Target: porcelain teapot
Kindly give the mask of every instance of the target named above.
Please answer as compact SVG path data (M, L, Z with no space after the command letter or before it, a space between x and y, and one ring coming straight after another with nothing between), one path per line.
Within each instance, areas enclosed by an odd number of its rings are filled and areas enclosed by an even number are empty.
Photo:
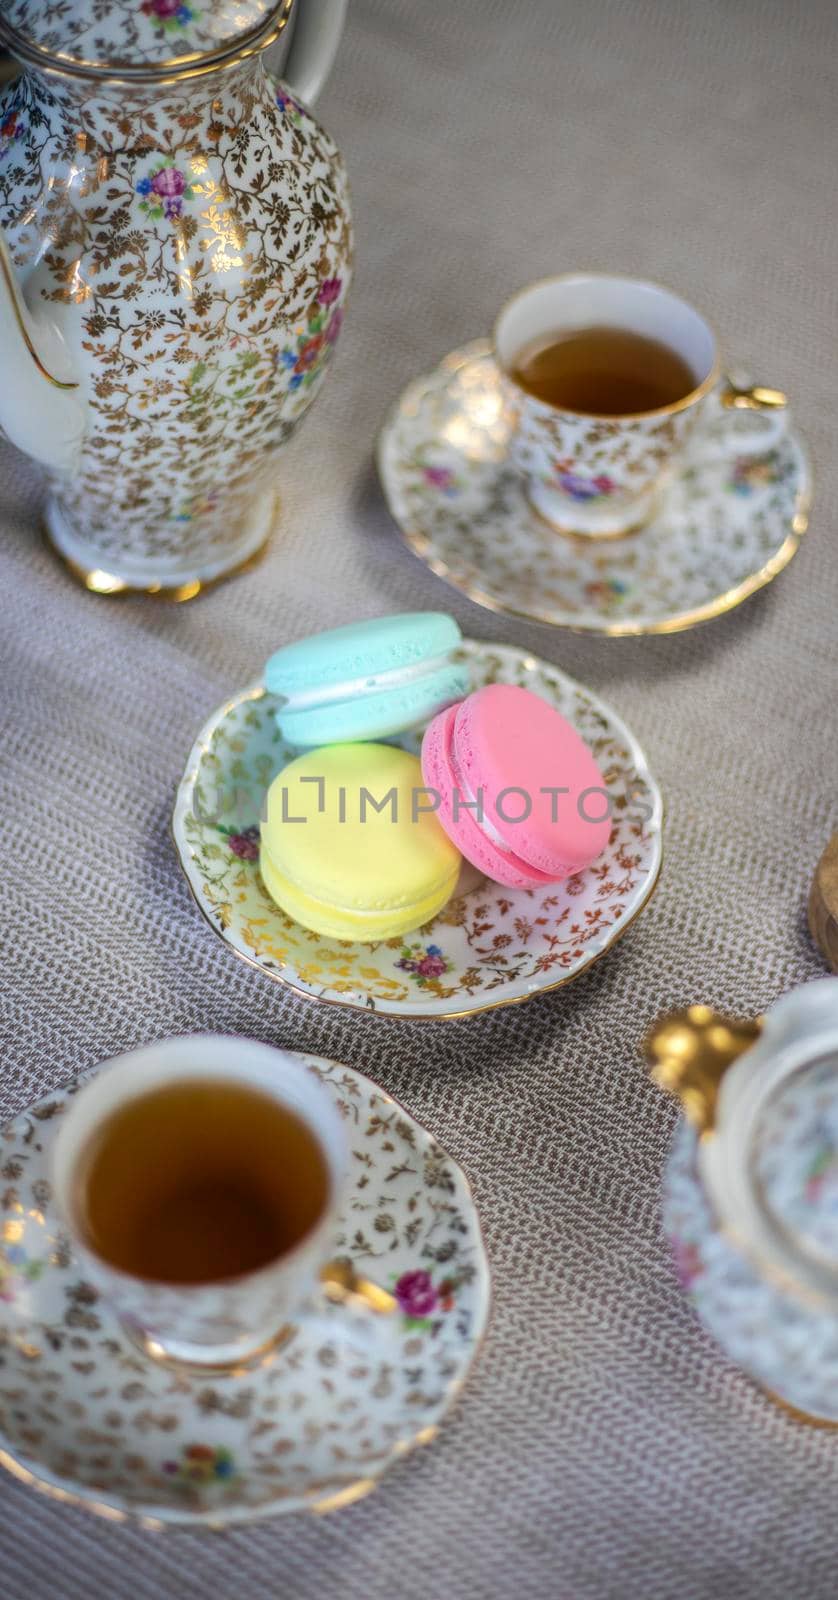
M776 1397L810 1420L838 1422L838 978L825 978L791 991L755 1022L734 1022L699 1004L662 1020L653 1028L645 1047L655 1081L679 1095L685 1112L670 1153L664 1181L664 1226L672 1244L679 1275L703 1321L732 1359Z
M317 394L338 336L351 272L352 236L346 177L338 151L308 109L334 57L347 0L74 0L6 0L0 18L0 39L24 67L0 97L0 429L48 472L47 529L54 546L89 588L108 593L134 589L185 597L253 559L269 535L276 511L277 453ZM280 81L269 70L294 26Z

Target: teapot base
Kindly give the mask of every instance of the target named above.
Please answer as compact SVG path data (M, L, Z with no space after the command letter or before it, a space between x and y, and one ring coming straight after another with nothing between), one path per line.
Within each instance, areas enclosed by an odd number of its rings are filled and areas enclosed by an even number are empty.
M44 531L47 544L74 578L90 592L107 596L140 594L175 603L185 603L219 583L248 571L260 561L267 548L279 515L279 495L271 489L255 499L244 536L226 551L222 562L216 559L196 571L139 572L135 569L111 570L109 562L107 571L96 559L89 546L78 537L54 497L48 498L44 515Z

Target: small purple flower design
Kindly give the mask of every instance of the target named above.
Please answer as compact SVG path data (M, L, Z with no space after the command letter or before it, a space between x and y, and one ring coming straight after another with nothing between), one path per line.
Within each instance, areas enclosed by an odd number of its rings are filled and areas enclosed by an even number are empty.
M19 119L18 111L11 111L0 125L0 161L2 161L9 152L14 144L22 138L25 130Z
M185 0L141 0L140 9L142 13L161 25L164 29L171 30L184 27L198 15Z
M250 861L258 861L260 844L260 831L258 823L241 830L234 830L224 826L220 826L219 831L224 834L229 848L239 859Z
M276 104L279 110L295 125L300 125L305 110L294 97L281 89L276 96Z
M396 1282L394 1292L398 1304L404 1315L412 1319L425 1319L438 1307L438 1294L434 1287L429 1273L423 1269L414 1269L403 1274Z
M190 201L196 196L183 171L175 165L173 158L167 158L138 180L135 186L136 191L141 197L140 208L155 221L164 217L170 220L179 218L182 214L184 201Z
M319 375L331 353L341 328L343 312L341 307L335 306L327 320L327 308L333 304L342 287L342 278L334 277L325 280L318 292L317 299L309 313L306 325L298 330L295 344L284 349L274 357L277 367L291 372L288 387L292 392L304 385L308 388Z
M400 958L395 964L399 968L408 972L415 977L420 987L427 987L429 982L441 978L452 969L452 963L448 960L439 946L431 943L423 949L420 944L410 946L404 945Z
M422 470L425 482L450 497L456 494L458 486L456 476L450 468L437 466L425 466Z
M342 285L342 279L338 276L326 279L323 283L318 294L318 302L325 306L332 305L339 297Z
M601 474L594 478L587 478L571 471L563 471L558 474L558 481L563 490L577 501L586 501L606 497L616 492L618 487L607 475Z

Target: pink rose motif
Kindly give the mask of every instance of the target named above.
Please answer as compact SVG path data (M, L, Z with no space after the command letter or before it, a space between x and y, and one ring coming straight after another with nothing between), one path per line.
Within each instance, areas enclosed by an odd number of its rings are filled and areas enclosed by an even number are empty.
M444 975L447 969L444 957L429 954L422 958L415 968L416 972L422 976L434 978Z
M420 1319L428 1316L437 1308L438 1296L428 1272L422 1269L415 1269L402 1274L395 1286L395 1297L403 1313L408 1317Z
M336 301L340 293L342 285L342 280L339 276L324 280L318 295L318 302L323 305L331 305Z
M151 189L159 195L168 198L181 197L186 187L186 181L184 175L179 169L172 167L162 167L154 176L151 181Z
M429 466L424 468L423 474L427 483L444 491L450 490L454 485L455 480L453 472L448 467L439 467Z
M248 860L257 860L259 856L259 842L244 835L233 835L228 838L228 843L231 850L239 859Z
M260 829L257 823L236 831L223 827L219 830L226 836L226 844L235 856L242 860L254 861L258 859L260 846Z
M141 8L146 15L154 15L162 19L169 18L176 15L181 7L183 0L145 0Z

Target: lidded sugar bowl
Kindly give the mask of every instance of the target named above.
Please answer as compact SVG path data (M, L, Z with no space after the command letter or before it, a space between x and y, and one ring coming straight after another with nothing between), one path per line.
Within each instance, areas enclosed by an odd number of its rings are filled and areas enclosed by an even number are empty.
M646 1039L645 1050L655 1081L680 1096L684 1112L671 1149L664 1180L664 1227L672 1244L679 1276L703 1322L729 1356L773 1395L812 1420L838 1422L838 978L826 978L792 991L755 1022L734 1022L700 1005L660 1020Z

